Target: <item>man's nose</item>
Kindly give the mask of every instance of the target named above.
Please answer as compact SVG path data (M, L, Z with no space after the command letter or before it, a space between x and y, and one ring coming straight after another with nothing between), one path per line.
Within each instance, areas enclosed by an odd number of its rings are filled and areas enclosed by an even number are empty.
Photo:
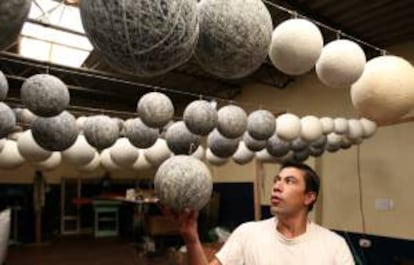
M273 190L276 191L282 191L283 187L282 181L278 180L280 181L276 181L273 186Z

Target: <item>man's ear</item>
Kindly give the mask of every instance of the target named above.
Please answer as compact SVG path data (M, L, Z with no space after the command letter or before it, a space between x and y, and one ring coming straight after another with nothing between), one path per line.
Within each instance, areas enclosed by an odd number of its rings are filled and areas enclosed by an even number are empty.
M311 205L314 201L316 201L317 196L315 192L311 191L310 191L305 194L305 199L304 204L307 206Z

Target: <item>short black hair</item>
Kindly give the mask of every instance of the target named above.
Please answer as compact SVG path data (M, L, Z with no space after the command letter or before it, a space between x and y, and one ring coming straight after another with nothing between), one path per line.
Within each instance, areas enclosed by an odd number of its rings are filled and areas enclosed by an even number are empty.
M301 170L304 174L305 184L305 192L315 192L317 198L319 193L320 185L320 178L316 172L309 166L303 163L299 163L290 161L290 162L283 163L280 169L291 167ZM313 208L315 201L316 203L316 198L313 203L309 205L309 210L310 212Z

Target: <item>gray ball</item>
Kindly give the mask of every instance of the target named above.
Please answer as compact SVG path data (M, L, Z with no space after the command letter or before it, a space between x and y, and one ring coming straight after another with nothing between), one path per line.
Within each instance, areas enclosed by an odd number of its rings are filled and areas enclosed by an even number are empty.
M195 157L180 155L178 156L173 156L161 164L156 173L154 181L155 190L159 197L161 203L169 207L175 212L179 212L187 208L195 210L199 210L207 204L211 196L213 186L211 174L206 165Z
M0 102L0 138L6 137L8 134L12 132L16 124L16 119L15 115L13 111L9 106L2 102Z
M222 78L232 79L246 76L255 71L264 61L267 55L270 44L273 27L270 14L263 2L259 0L204 0L199 3L200 36L195 53L196 60L204 70L212 74Z
M311 142L310 145L311 146L317 148L324 148L325 145L327 141L327 139L326 135L323 135L316 140Z
M47 118L39 117L34 120L32 124L32 133L33 137L37 144L47 150L52 151L62 151L68 148L74 144L77 138L78 134L78 130L76 124L76 120L74 116L67 111L63 111L62 113L56 116Z
M310 147L309 145L308 151L309 149L309 154L314 157L318 157L322 155L324 153L325 149L325 147L324 146L320 147L316 147L311 145Z
M54 76L46 74L37 74L25 80L21 88L21 97L22 101L27 107L30 110L36 115L44 117L51 117L60 114L69 105L70 97L68 88L60 79Z
M167 129L166 136L166 141L169 148L173 153L178 154L185 154L189 155L196 151L200 143L200 137L190 132L183 121L176 122Z
M218 112L218 124L217 128L222 135L228 138L237 138L243 135L246 130L247 126L247 115L243 109L235 105L228 105L221 108Z
M266 144L266 148L269 154L275 157L281 157L287 154L290 150L290 142L285 141L281 139L275 134L273 136L269 138Z
M250 134L246 131L243 136L243 140L249 150L256 152L260 151L266 147L267 141L265 140L258 140L250 136Z
M124 124L124 129L125 135L134 146L138 148L144 148L142 149L148 148L154 144L159 137L159 133L158 129L150 128L143 123L139 118L127 120Z
M119 127L117 121L107 116L103 115L95 115L97 116L92 116L87 119L84 124L84 135L88 143L97 149L102 150L109 147L113 145L118 138L120 134Z
M233 155L237 150L239 143L239 139L229 139L222 135L215 129L208 135L207 139L207 143L208 147L214 155L215 155L221 158L227 158Z
M123 71L133 73L142 77L149 77L163 74L186 62L192 56L198 37L197 0L158 0L148 1L144 0L128 1L114 0L110 1L104 0L94 0L92 1L81 1L80 9L83 26L88 37L95 49L99 51L110 64Z
M185 109L183 115L183 119L188 129L193 133L199 135L208 135L217 125L218 119L218 115L216 110L209 101L202 100L198 100L190 103Z
M249 134L254 138L260 140L266 140L272 136L275 132L276 127L276 123L274 115L270 111L264 110L257 110L249 114L247 121L247 130Z
M298 162L302 162L309 158L310 153L308 149L306 149L299 151L295 152L293 156L293 160Z
M299 137L297 138L295 138L291 143L291 149L294 151L301 151L307 148L308 146L308 142Z
M169 97L162 93L158 92L150 92L141 97L137 105L137 109L138 115L144 123L148 126L152 128L160 128L167 124L174 116L174 107Z
M0 1L0 50L4 50L9 46L16 40L27 17L31 6L31 0L7 0L5 1Z
M2 73L4 72L0 71L0 101L4 100L7 96L8 90L9 89L8 82L6 76Z

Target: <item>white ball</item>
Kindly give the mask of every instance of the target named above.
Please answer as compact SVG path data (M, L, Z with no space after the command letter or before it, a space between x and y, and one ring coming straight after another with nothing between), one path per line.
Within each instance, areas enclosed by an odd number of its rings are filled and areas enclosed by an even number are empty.
M342 136L335 133L331 133L327 135L327 142L325 146L325 149L330 152L335 152L339 150L341 148Z
M9 89L8 82L6 76L2 73L4 72L0 71L0 101L3 101L7 96L8 91Z
M274 115L270 111L264 110L256 110L249 114L247 121L247 130L250 136L258 140L266 140L271 137L274 133L276 128L276 123Z
M219 109L218 114L218 124L217 128L222 135L228 138L234 139L239 137L243 135L246 130L247 126L247 116L244 110L238 106L234 105L227 105Z
M84 165L82 165L78 167L79 171L84 172L93 172L99 168L101 164L100 156L98 152L95 151L93 159L88 163Z
M394 56L380 56L368 61L362 75L351 87L351 97L353 105L360 115L378 123L383 123L395 121L408 112L414 105L414 70L412 66L409 62L402 58Z
M105 0L95 0L93 1L81 1L80 10L83 26L88 37L95 49L115 68L144 77L150 77L163 74L186 62L191 56L195 47L199 32L197 8L197 0L160 0L146 1L142 0L130 1L113 0L109 2Z
M316 64L315 68L317 75L321 82L330 87L349 87L362 75L366 61L365 53L357 43L349 40L342 39L340 40L336 40L329 43L322 49L322 52Z
M243 165L248 163L255 157L255 153L248 149L244 142L240 140L239 145L237 151L234 153L232 157L234 162L235 162L238 164Z
M146 159L152 166L156 167L158 166L172 155L172 153L164 139L159 138L154 145L149 148L144 150L144 154Z
M308 141L312 141L316 140L322 136L323 132L323 128L319 118L318 118L314 116L306 116L302 118L301 119L301 129L300 136L303 140Z
M260 151L255 153L255 157L260 161L265 162L277 162L278 160L279 159L275 157L270 154L267 149L264 149Z
M362 139L364 132L363 127L359 119L351 119L349 120L348 121L348 132L346 136L351 140L353 140Z
M328 134L334 131L335 126L334 119L329 117L323 117L319 119L321 120L320 121L322 126L323 134Z
M6 141L6 139L4 138L0 138L0 153L2 151L5 145Z
M0 138L6 137L8 134L12 132L16 124L16 120L15 115L13 111L9 106L2 102L0 102Z
M224 158L216 156L209 148L207 148L206 153L206 161L215 166L222 166L226 164L229 160L228 158Z
M98 150L102 150L109 147L113 145L118 138L120 134L119 126L115 120L107 116L103 115L92 116L88 117L84 124L84 135L87 141L90 145L94 147Z
M159 129L151 128L145 125L139 118L134 118L136 119L131 119L127 120L124 124L124 129L125 135L134 146L138 148L143 148L143 149L147 148L151 146L155 143L159 136Z
M200 31L199 40L195 52L195 57L202 68L206 71L221 78L231 79L244 77L255 71L264 62L266 58L271 39L271 35L273 26L270 14L263 2L259 0L204 0L199 3L199 19Z
M284 140L289 141L290 141L296 138L300 135L301 128L301 124L300 119L295 115L290 113L286 113L281 115L276 118L276 132L277 136Z
M33 166L38 169L42 171L48 171L52 170L56 168L61 164L62 158L61 153L59 152L52 152L52 154L49 158L44 161L37 162L33 163Z
M190 103L185 109L183 115L183 119L188 129L193 133L199 135L206 135L212 131L217 125L218 119L218 115L216 110L209 101L202 100L198 100Z
M308 20L302 19L289 19L278 25L274 30L272 36L272 42L269 51L269 56L274 66L282 72L291 75L300 75L309 71L313 68L319 57L323 46L323 37L318 27Z
M38 117L29 110L30 109L25 108L16 112L16 121L25 125L31 126L32 122Z
M100 161L102 166L108 171L112 171L121 170L121 167L113 161L111 157L109 148L105 149L100 153Z
M198 147L200 143L200 137L190 132L183 121L177 121L172 125L168 128L165 136L168 146L171 151L176 154L184 154L189 155L193 153Z
M24 163L24 159L20 154L17 147L17 143L14 141L10 140L6 140L6 142L3 148L0 153L0 168L3 169L12 169L16 168Z
M335 118L334 121L334 132L337 134L345 134L347 133L349 128L348 127L348 120L344 118Z
M231 139L224 136L219 133L217 129L215 129L208 135L207 140L207 145L211 152L215 154L215 155L223 158L227 158L233 155L236 151L238 147L239 143L239 139Z
M89 163L94 159L96 151L95 150L86 140L84 136L85 135L78 135L78 136L74 144L67 149L62 152L62 158L67 161L73 165L77 166L81 166L85 165Z
M135 162L138 158L139 153L138 149L131 144L127 138L123 137L118 139L113 146L109 148L109 150L111 158L114 162L116 164L122 167L131 167Z
M52 155L51 151L46 150L38 145L33 138L31 130L26 130L17 141L17 145L19 152L22 156L26 160L30 162L38 162L43 161L47 159Z
M142 149L137 150L139 151L138 159L135 161L131 168L136 171L146 170L152 168L152 166L147 160L144 154L145 151Z
M158 92L151 92L142 96L139 100L137 104L137 109L138 115L141 119L143 123L152 128L160 128L167 124L174 116L174 107L169 97L162 93Z
M374 135L377 129L377 127L376 123L370 120L365 118L361 118L360 121L363 128L363 138L368 138Z
M81 117L77 117L76 120L76 125L79 131L79 132L83 131L85 122L88 118L85 116L79 116Z
M154 181L154 187L156 192L159 197L161 203L169 207L176 212L180 212L186 208L195 210L199 210L205 206L210 199L212 193L213 185L211 174L209 170L205 164L194 157L182 155L178 155L170 158L163 163L157 170Z
M194 152L190 155L200 160L203 160L205 156L205 151L203 146L201 145L199 145L195 152Z

